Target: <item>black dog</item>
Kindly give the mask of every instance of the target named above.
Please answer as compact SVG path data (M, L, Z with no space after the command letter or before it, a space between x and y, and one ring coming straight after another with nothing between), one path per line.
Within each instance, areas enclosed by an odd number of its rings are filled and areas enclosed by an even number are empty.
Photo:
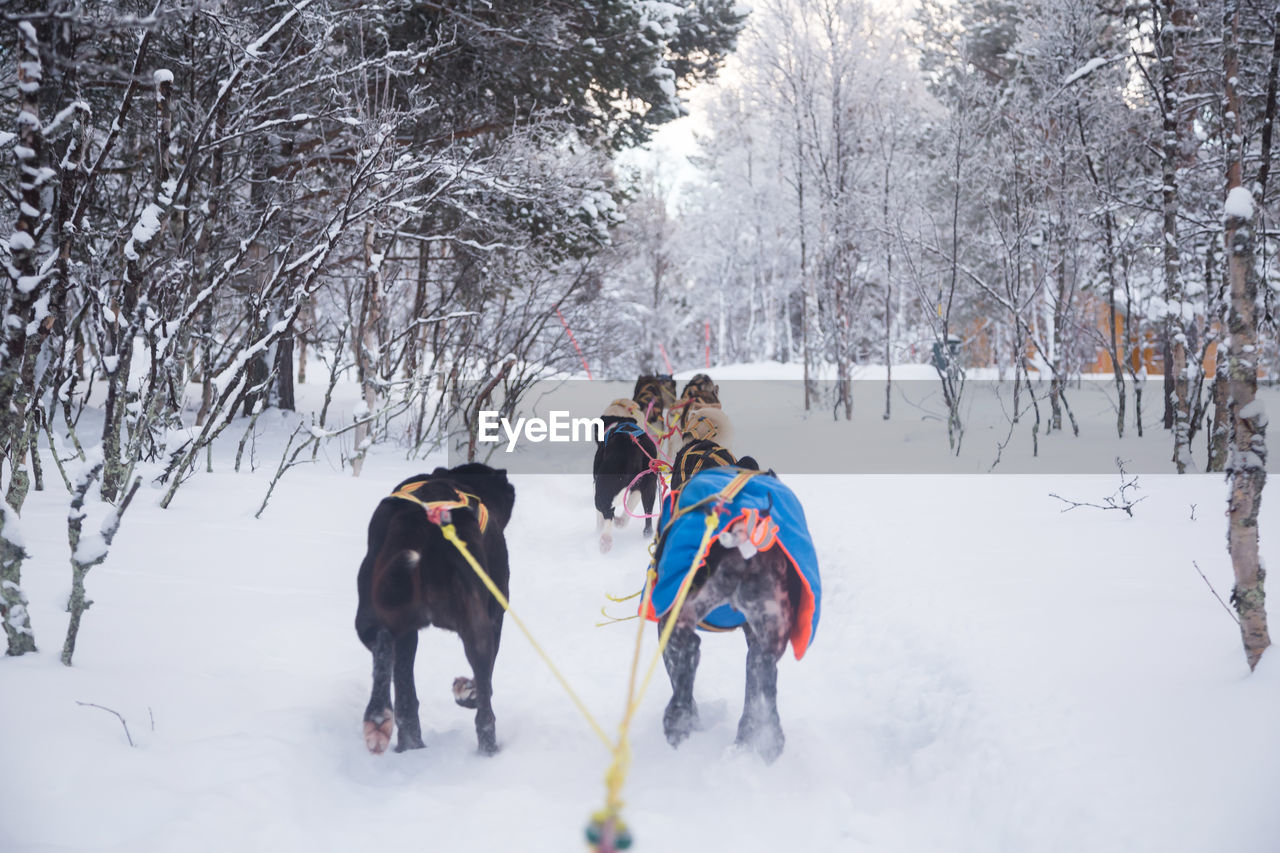
M508 592L509 562L503 531L511 516L515 496L505 471L471 463L406 480L380 502L369 525L367 553L357 574L358 604L355 625L360 639L373 655L373 690L364 717L365 743L372 753L381 753L389 746L393 725L391 686L394 677L394 725L398 730L397 751L423 747L413 670L419 629L432 625L459 633L474 679L458 678L454 684L455 699L461 706L476 709L475 724L480 752L491 755L496 749L495 719L491 705L493 669L501 633L504 611L452 542L445 539L440 525L451 520L461 540L505 596Z
M624 527L628 519L627 504L632 494L639 491L645 516L652 514L657 488L657 474L650 469L650 461L656 457L655 442L633 418L605 415L602 419L605 426L604 437L597 439L597 448L593 462L594 493L601 552L609 551L612 544L612 526ZM653 527L652 518L645 517L644 536L651 536ZM622 513L615 513L614 502L621 495ZM620 494L634 483L632 490L625 494Z

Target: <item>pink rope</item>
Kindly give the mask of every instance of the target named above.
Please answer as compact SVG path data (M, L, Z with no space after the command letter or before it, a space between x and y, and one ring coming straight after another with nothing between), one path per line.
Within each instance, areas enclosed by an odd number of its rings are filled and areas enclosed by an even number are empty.
M656 399L651 399L648 404L641 427L645 432L655 443L655 448L660 449L662 442L676 434L677 430L676 424L672 424L661 436L650 428L650 417L656 404ZM686 401L672 405L668 411L673 411L688 405L690 401ZM669 466L671 460L665 460Z
M648 468L638 473L624 491L623 495L622 508L625 514L632 518L643 519L650 519L660 516L660 508L669 490L665 479L662 475L662 466L667 464L660 460L651 458ZM633 513L627 505L627 497L636 483L642 478L652 472L657 479L660 488L658 501L659 511L651 513Z
M625 514L631 518L646 519L657 517L661 511L650 513L633 513L627 505L627 498L633 488L640 479L651 473L656 477L659 487L659 508L669 491L667 480L663 475L663 469L671 470L671 463L661 458L653 455L647 451L634 434L629 434L633 441L641 450L649 460L647 468L636 475L623 491L622 509ZM655 442L655 450L658 448Z

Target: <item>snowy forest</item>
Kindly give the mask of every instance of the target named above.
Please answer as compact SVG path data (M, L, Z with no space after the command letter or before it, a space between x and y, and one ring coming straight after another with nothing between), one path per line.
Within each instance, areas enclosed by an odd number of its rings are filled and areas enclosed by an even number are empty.
M896 377L926 377L945 409L938 446L958 455L978 380L1010 386L1009 431L1070 440L1091 429L1111 439L1159 442L1170 475L1146 528L1050 528L1027 516L1017 534L1027 553L1093 537L1108 554L1162 547L1153 561L1188 560L1176 539L1190 522L1221 571L1193 569L1181 608L1209 601L1207 636L1230 616L1232 653L1202 659L1207 674L1243 660L1257 674L1248 703L1225 689L1183 713L1280 707L1264 604L1266 411L1260 396L1280 373L1277 197L1272 172L1280 67L1280 6L1256 0L581 0L112 0L0 0L0 300L0 610L11 668L0 665L0 705L10 678L64 699L80 694L32 661L53 650L58 664L83 670L76 645L92 599L85 581L160 561L158 555L228 505L245 517L226 530L281 556L286 546L245 531L304 527L303 506L362 545L369 509L394 483L474 441L480 409L520 412L524 396L551 379L634 380L636 376L786 365L805 423L853 420L855 380L878 380L874 419L910 419L890 390ZM980 850L1073 850L1038 842L1054 826L1020 792L1000 784L1025 819L993 843L999 805L956 806L949 782L930 777L924 789L890 790L883 820L913 822L907 803L919 796ZM937 477L938 504L922 502L920 527L934 511L954 544L1000 513L1022 519L1025 485L992 485L990 517L977 515L957 478ZM885 687L884 706L917 727L888 741L942 743L951 674L931 669L922 706ZM1074 849L1146 850L1103 818L1081 824ZM1167 850L1217 849L1216 805L1191 832L1158 834ZM935 850L939 840L923 828L909 842L887 830L847 849ZM1233 826L1238 850L1275 850L1280 824ZM119 598L101 607L105 633L131 631L144 612ZM0 848L43 849L45 824L8 829L0 814ZM120 829L121 849L178 849L191 824L142 842ZM800 762L833 751L813 721L795 736ZM1111 407L1101 419L1083 413L1081 384L1105 387ZM546 507L573 490L544 482L516 488ZM530 530L546 572L559 571L558 542ZM714 832L656 822L668 838L714 843ZM469 773L460 747L435 743L451 773ZM878 581L847 593L907 596L915 590ZM13 708L0 714L0 743L29 721ZM352 587L359 555L333 570L333 588ZM331 489L349 506L317 510L308 494ZM1158 819L1157 795L1134 795L1135 813ZM351 721L316 721L309 748ZM1149 702L1181 702L1173 674ZM549 785L578 789L576 758ZM618 567L610 597L644 569ZM1280 768L1260 768L1257 788L1280 784ZM601 582L593 581L585 620L597 619ZM522 771L555 758L512 752ZM310 836L272 849L325 849ZM637 784L659 787L674 758ZM130 717L136 731L151 709L139 698ZM310 583L302 571L277 579L283 588ZM883 487L914 507L913 486ZM32 815L56 806L24 792ZM94 846L71 835L53 850ZM599 558L570 552L570 570ZM874 517L875 499L849 498ZM209 843L245 846L233 832ZM1149 637L1182 622L1149 623ZM833 842L850 830L822 824Z

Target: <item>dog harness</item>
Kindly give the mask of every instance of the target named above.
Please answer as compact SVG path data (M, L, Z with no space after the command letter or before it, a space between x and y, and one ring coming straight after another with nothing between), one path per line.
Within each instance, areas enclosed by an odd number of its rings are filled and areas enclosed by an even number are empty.
M685 413L686 418L682 430L682 434L686 439L714 441L719 434L719 427L711 417L696 409L691 409Z
M633 394L633 400L643 408L653 407L652 412L647 412L647 417L660 416L664 409L676 402L674 383L668 385L670 375L647 375L639 378Z
M709 401L718 402L718 387L709 375L700 372L689 380L681 394L682 398L698 397Z
M701 471L709 467L736 466L737 460L729 450L710 440L699 439L688 444L677 454L673 467L671 480L673 487L677 489Z
M414 494L414 490L426 484L440 481L425 479L407 483L392 493L389 497L410 501L424 508L431 520L438 524L441 513L458 509L469 509L475 514L481 533L485 533L489 520L489 513L484 504L476 495L452 488L456 496L456 500L439 500L425 501Z
M604 445L607 446L611 438L619 434L632 436L635 440L644 437L648 434L644 429L634 422L621 421L609 429L604 436Z
M705 527L705 513L719 512L715 533L716 537L738 522L744 522L748 541L760 552L779 546L800 578L801 593L797 617L790 639L795 658L802 658L815 637L820 615L821 584L817 557L800 502L791 490L775 477L764 475L752 476L735 495L721 503L708 501L701 511L680 512L717 495L745 470L735 467L716 467L699 472L664 501L660 520L656 578L647 618L655 622L672 607L682 581L697 556ZM745 615L726 603L711 611L697 626L705 630L730 630L746 623Z

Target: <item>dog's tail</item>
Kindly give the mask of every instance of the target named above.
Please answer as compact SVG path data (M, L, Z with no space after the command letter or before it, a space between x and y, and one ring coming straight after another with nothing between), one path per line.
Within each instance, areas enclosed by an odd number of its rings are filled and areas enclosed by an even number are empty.
M393 553L376 565L373 595L375 605L380 611L393 612L410 605L418 599L420 580L419 564L422 556L417 550L404 549Z

